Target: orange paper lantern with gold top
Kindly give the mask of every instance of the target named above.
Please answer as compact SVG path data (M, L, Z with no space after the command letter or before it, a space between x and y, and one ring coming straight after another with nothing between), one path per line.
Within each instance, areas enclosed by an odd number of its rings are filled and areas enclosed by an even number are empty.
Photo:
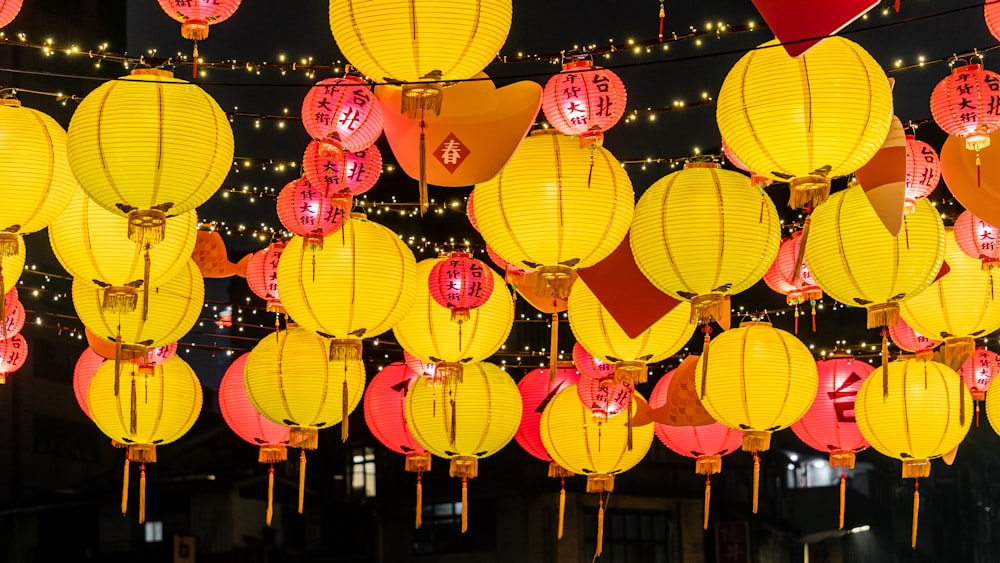
M140 462L140 480L139 523L145 520L145 464L157 462L156 448L180 439L192 426L200 413L202 405L202 387L195 373L183 359L175 357L162 364L153 374L141 372L136 365L123 374L129 382L127 386L130 390L119 393L115 391L119 379L114 362L106 362L98 368L89 385L87 397L91 417L100 430L115 442L126 445L127 450L123 480L122 513L126 513L129 466L129 461Z
M994 297L992 273L989 269L984 270L980 260L966 255L956 242L956 233L949 227L945 237L945 260L950 269L926 290L901 304L901 313L906 322L918 332L930 338L943 340L945 356L950 359L974 354L976 338L1000 329L1000 302Z
M796 422L807 412L815 397L818 384L817 366L808 348L790 333L773 327L767 322L744 322L739 327L723 332L712 344L710 354L699 357L695 375L695 385L700 390L702 406L720 423L743 432L743 449L754 455L754 479L753 512L757 510L758 473L759 463L757 452L769 449L771 434Z
M864 437L874 449L886 456L902 460L902 478L918 478L930 475L930 460L944 455L957 448L966 435L971 425L972 403L968 392L957 373L946 365L926 359L905 359L891 362L886 373L886 365L876 369L863 383L856 398L855 410L858 427ZM911 543L915 547L916 542L919 495L915 490ZM883 391L883 384L890 388L887 396Z
M74 173L81 186L100 205L113 212L129 218L127 231L129 238L142 245L158 243L165 235L164 219L193 209L210 198L223 182L232 165L234 147L232 130L228 119L216 102L199 86L174 78L172 73L157 69L137 69L128 76L106 82L89 93L74 112L68 131L67 154Z
M718 96L716 117L721 135L740 161L754 171L778 181L789 181L791 188L789 206L793 208L814 207L826 198L830 189L830 179L852 173L874 156L888 135L893 111L892 94L888 79L878 62L859 45L845 38L834 36L825 39L799 57L790 57L774 39L749 51L730 69ZM775 90L774 84L797 85Z
M580 279L574 285L569 298L568 315L571 328L579 343L589 352L603 361L615 364L615 379L627 379L634 383L644 383L647 379L647 364L660 361L677 352L690 340L695 328L690 322L690 303L682 302L635 338L630 338L584 282Z
M534 133L523 141L508 163L497 176L475 187L476 221L484 240L506 263L539 271L541 283L548 284L552 293L564 297L568 295L572 270L594 265L610 254L623 240L632 219L634 195L628 175L612 154L602 147L581 148L578 139L547 130Z
M681 170L661 178L644 193L636 207L630 235L631 248L639 269L660 290L676 298L692 302L692 322L714 318L718 320L726 314L723 302L725 296L741 292L759 281L777 254L780 244L780 225L774 204L762 190L751 185L747 177L736 172L723 170L715 163L689 163Z
M462 379L452 378L437 386L417 384L411 387L406 402L406 415L412 435L420 444L434 455L450 460L450 476L462 478L462 532L467 529L468 508L467 495L467 480L477 476L479 460L497 452L513 439L521 420L522 404L518 387L507 373L492 363L481 362L466 365Z
M543 412L540 425L542 442L554 461L567 470L577 474L587 475L587 492L600 493L598 520L597 547L596 556L601 554L605 495L613 491L616 476L634 467L647 453L652 443L654 432L652 425L631 427L624 419L611 419L607 422L595 419L590 410L578 400L576 387L571 385L552 399ZM643 399L636 394L633 402ZM634 403L630 410L635 411Z

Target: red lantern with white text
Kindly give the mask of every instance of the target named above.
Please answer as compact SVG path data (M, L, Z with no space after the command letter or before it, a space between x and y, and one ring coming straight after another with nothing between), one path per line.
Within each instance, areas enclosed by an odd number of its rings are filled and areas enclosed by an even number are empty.
M451 310L451 320L460 323L469 320L469 310L483 305L493 293L493 275L484 263L463 252L453 252L445 259L440 261L432 268L428 280L430 295L438 304Z
M546 118L555 129L566 135L580 135L582 147L592 143L601 143L604 132L616 124L624 113L626 104L626 90L620 78L611 70L594 66L590 60L577 60L563 64L562 72L550 78L543 89L542 108Z
M382 133L383 125L382 109L366 82L354 76L346 76L342 78L331 78L320 81L309 90L303 101L301 114L304 127L311 137L322 145L322 150L328 153L336 153L342 150L357 151L370 147Z

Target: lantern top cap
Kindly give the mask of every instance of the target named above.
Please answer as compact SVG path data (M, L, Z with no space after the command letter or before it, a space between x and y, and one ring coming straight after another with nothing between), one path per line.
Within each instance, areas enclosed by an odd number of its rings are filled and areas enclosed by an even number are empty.
M982 65L978 63L972 63L954 67L952 70L952 74L971 71L978 71L983 69Z
M749 327L765 327L770 328L772 327L772 323L765 321L742 321L739 326L740 328Z
M363 221L367 221L367 216L365 213L361 212L351 212L350 214L350 218Z
M581 69L587 69L594 68L592 60L588 59L577 59L564 62L562 65L562 70L567 71Z
M721 165L719 163L711 162L688 162L684 164L683 169L705 168L712 169L721 169Z
M21 103L20 100L13 98L2 98L0 101L0 106L21 107Z
M129 75L131 76L146 75L168 78L174 78L174 72L159 68L138 68L132 70Z
M447 257L457 257L472 258L472 254L468 252L460 251L451 251L446 254Z

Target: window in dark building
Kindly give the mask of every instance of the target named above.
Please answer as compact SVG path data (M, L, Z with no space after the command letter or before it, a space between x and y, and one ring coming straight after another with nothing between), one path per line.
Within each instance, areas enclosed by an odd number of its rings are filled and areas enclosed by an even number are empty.
M374 448L370 447L360 447L351 449L350 462L348 466L349 476L349 493L353 496L363 496L369 498L376 497L376 466Z
M490 500L476 499L470 502L469 526L465 534L461 534L461 518L463 507L461 502L433 504L425 504L423 508L423 525L414 532L413 554L418 555L436 555L453 553L491 552L496 550L496 526L495 503Z
M669 523L667 514L662 512L616 510L612 508L605 512L603 536L603 552L600 559L601 563L669 563ZM584 514L584 553L593 553L596 548L597 522L597 510L592 510Z

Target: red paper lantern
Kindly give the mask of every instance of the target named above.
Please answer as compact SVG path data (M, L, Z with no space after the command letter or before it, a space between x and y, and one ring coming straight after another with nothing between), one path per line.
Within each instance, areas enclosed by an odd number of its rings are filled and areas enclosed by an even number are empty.
M561 73L550 78L543 89L542 108L547 121L556 129L566 135L581 135L581 145L600 142L605 132L617 123L624 113L627 99L625 87L620 78L610 70L594 66L591 60L577 60L564 64Z
M942 343L942 341L931 339L922 335L910 327L900 315L897 323L889 327L889 336L898 348L911 352L918 352L931 349Z
M0 340L0 384L6 383L6 378L12 373L23 367L26 361L28 353L27 343L21 334L16 334L4 340Z
M963 253L973 258L980 259L985 267L992 267L1000 258L1000 229L975 216L971 211L965 210L957 217L954 224L954 233L956 242Z
M906 187L904 203L904 213L911 213L915 208L916 201L928 197L936 188L940 179L940 162L937 152L929 145L922 141L916 140L912 134L907 134L906 139L906 155L907 159L906 178Z
M592 378L581 371L577 387L578 396L583 405L591 410L595 421L606 421L610 418L619 415L631 406L634 387L630 378L623 378L617 381L613 375L608 377Z
M989 350L984 346L976 348L975 353L964 362L958 372L971 393L973 400L978 401L983 401L992 381L1000 367L1000 356Z
M341 78L331 78L320 81L308 91L303 101L301 115L306 130L312 138L323 145L323 150L332 153L342 151L360 151L372 145L381 134L383 129L382 107L377 101L367 83L361 79L353 76L346 76Z
M614 375L616 364L606 362L589 352L578 342L574 344L573 353L573 361L578 370L583 374L592 379L603 379Z
M177 342L176 342L163 346L152 348L147 351L145 361L146 365L153 366L161 365L176 355L176 351L178 346Z
M544 447L540 433L540 421L545 408L556 394L579 381L580 373L571 363L566 362L558 365L555 371L555 378L550 380L550 368L535 369L525 374L518 384L522 400L522 414L521 421L515 436L517 443L527 452L534 457L552 464L552 458Z
M1000 126L1000 113L996 107L1000 94L1000 74L983 69L981 64L970 64L956 67L952 70L951 74L937 84L931 94L930 107L933 119L944 132L965 138L966 149L979 151L988 146L990 142L989 135Z
M451 310L451 320L460 323L469 320L469 310L483 305L493 293L493 275L483 262L464 252L452 252L447 258L437 263L430 272L428 280L430 295L439 304Z
M284 310L280 300L277 281L277 267L286 243L279 240L271 243L265 248L253 253L247 262L246 279L249 287L254 294L267 302L267 312L283 313Z
M995 2L985 2L984 15L988 30L999 42L1000 40L1000 5Z
M19 300L16 288L11 288L4 297L5 312L4 325L5 332L3 336L9 338L19 333L22 329L25 323L26 313L23 305Z
M436 363L427 363L422 361L404 349L404 362L410 370L418 375L423 377L425 384L432 385L441 385L442 379L436 372L437 367Z
M209 34L209 26L219 23L229 18L241 4L241 0L215 0L208 2L204 1L178 0L159 0L160 7L171 17L182 24L181 33L184 38L197 41L206 39Z
M324 237L340 230L348 218L352 198L332 197L323 190L312 186L306 178L302 177L287 184L279 193L276 204L278 216L282 224L287 230L304 237L306 244L315 249L322 248L322 241Z
M307 146L303 159L304 176L313 186L317 186L332 194L357 196L370 190L379 179L382 171L382 157L377 147L373 145L354 151L343 151L333 154L323 149L322 143L311 141Z
M80 408L88 418L91 418L90 410L87 398L87 393L90 382L99 367L103 364L106 359L98 354L88 347L82 353L78 359L74 368L73 383L74 394Z
M22 8L23 0L0 0L0 27L3 27L11 23L18 14Z
M802 231L797 231L782 241L774 261L763 277L766 285L776 292L785 295L787 304L795 306L795 330L797 334L799 312L797 305L809 300L813 305L813 330L815 330L815 301L822 298L822 291L813 279L805 262L800 262L798 272L795 267L799 257L802 241Z

